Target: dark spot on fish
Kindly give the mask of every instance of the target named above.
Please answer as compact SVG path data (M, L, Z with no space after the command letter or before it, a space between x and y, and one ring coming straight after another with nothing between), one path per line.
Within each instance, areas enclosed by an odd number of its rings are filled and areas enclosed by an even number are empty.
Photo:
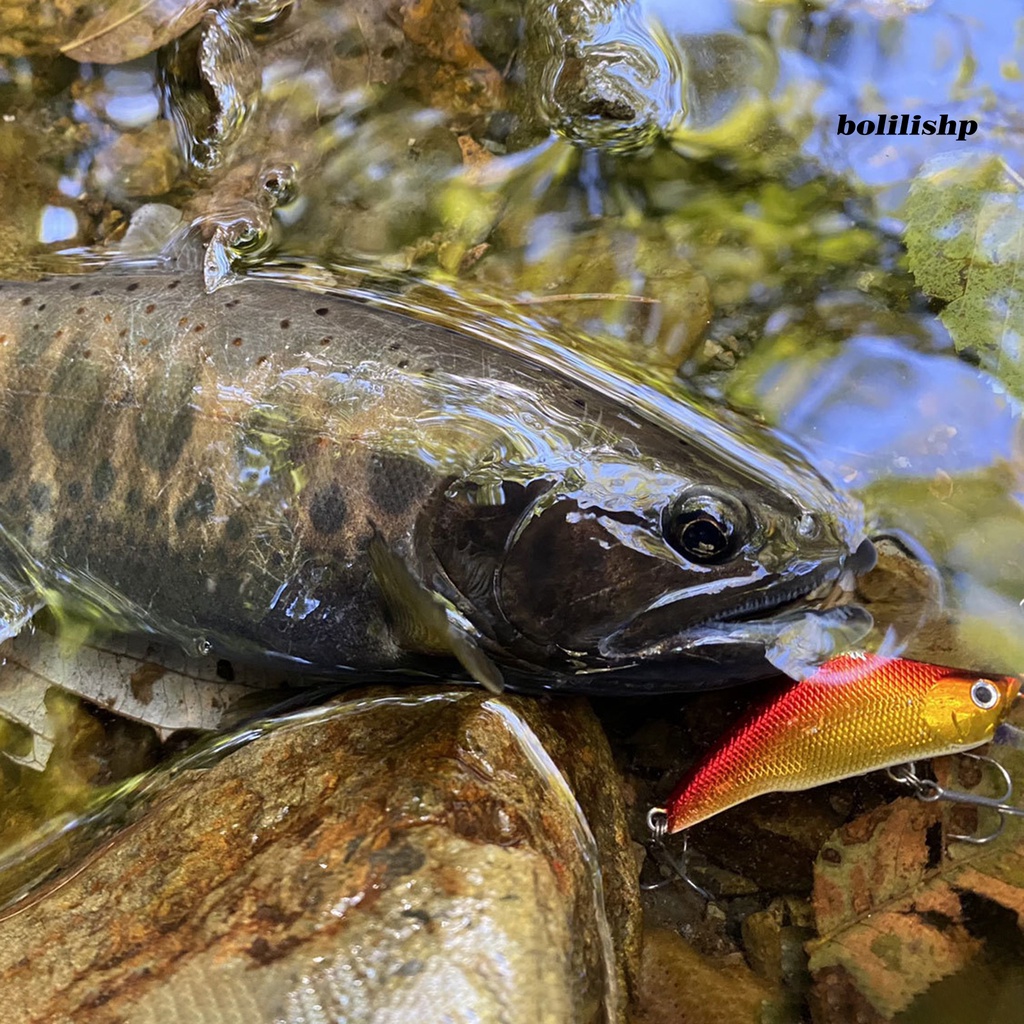
M152 530L156 525L160 517L160 511L155 504L151 504L146 510L144 519L147 530Z
M271 557L271 564L276 568L281 566L284 562L284 555L279 551L275 550Z
M50 536L50 542L52 549L64 559L68 558L69 551L73 552L77 547L75 540L77 533L75 525L70 517L64 516L53 526Z
M80 316L85 314L85 306L81 306L76 309L76 315Z
M216 492L212 483L208 480L202 480L196 487L191 498L181 503L175 513L175 523L179 530L183 528L192 517L204 523L212 516L216 505Z
M51 506L51 493L48 485L39 481L35 481L29 484L27 495L30 506L37 512L42 514L48 512Z
M33 297L27 296L20 301L20 305L27 306L33 302Z
M401 344L398 342L394 342L389 346L389 350L393 352L398 352L401 348Z
M81 287L81 282L75 282L69 285L69 290L73 292L78 291Z
M240 347L243 343L243 339L240 337L236 337L232 340L231 344L236 347Z
M202 333L206 329L206 325L202 323L196 325L193 329L194 333Z
M126 291L130 293L136 291L140 286L139 282L132 282L126 286Z
M316 315L323 317L329 315L329 309L326 307L320 307L315 310Z
M219 679L229 682L234 681L235 675L232 663L226 659L219 659L216 664L216 673Z
M11 453L7 448L0 448L0 483L6 482L12 475L14 471L14 465Z
M225 536L228 541L233 542L239 541L246 534L246 526L242 516L236 513L231 515L228 519L225 525Z
M229 309L233 309L239 305L240 301L237 297L225 303L225 308Z
M128 333L128 328L123 328L125 329L120 330L118 334L118 338L125 338Z
M157 309L157 305L153 303L148 303L144 308L144 312L147 314L151 314Z
M103 289L93 289L89 294L93 297L101 296L103 293Z
M136 436L139 446L139 453L146 465L161 472L167 472L176 464L192 433L195 415L192 398L199 371L195 366L180 363L171 365L166 373L155 376L150 382L140 403L140 410L136 425Z
M138 488L132 487L127 493L125 497L125 505L128 510L133 511L137 511L141 506L141 493Z
M344 523L347 513L347 506L341 489L335 482L317 491L312 497L309 507L310 520L315 530L321 534L330 535L336 533Z
M269 359L269 356L265 355L260 355L257 360L257 365L263 366Z
M101 502L105 501L112 491L116 481L116 474L109 459L104 458L93 471L91 483L94 500Z
M384 452L375 452L369 457L368 476L368 488L370 497L376 506L385 513L397 515L407 510L411 504L423 496L432 478L431 469L418 460L409 456Z
M41 303L41 304L37 306L37 312L41 312L45 310L47 308L46 303Z
M422 374L427 376L432 375L435 371L435 367L427 367L422 370Z
M573 403L576 407L580 409L584 409L586 405L585 400L578 397L573 399Z
M290 320L286 319L282 319L280 322L280 326L282 329L286 329L290 327Z
M398 361L397 366L398 368L403 369L407 368L409 365L409 360L405 359Z
M333 339L329 337L324 337L320 340L320 344L323 346L329 345Z
M167 290L173 290L177 288L181 283L181 281L176 279L167 285Z
M182 316L178 322L178 326L183 327L187 327L190 322L190 318Z
M84 491L84 487L80 481L73 481L64 486L64 493L66 500L73 504L77 504L81 501Z
M842 857L840 853L837 849L830 847L824 847L820 854L823 861L835 865L842 863Z
M51 382L49 400L44 407L43 426L46 437L55 452L64 455L83 452L91 443L93 431L103 407L105 384L101 367L89 360L90 350L77 343L69 348L66 359L61 360Z

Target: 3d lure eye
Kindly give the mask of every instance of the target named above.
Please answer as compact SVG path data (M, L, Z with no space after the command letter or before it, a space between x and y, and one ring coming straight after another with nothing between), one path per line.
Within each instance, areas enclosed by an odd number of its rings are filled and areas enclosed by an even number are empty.
M996 705L999 699L999 694L995 686L987 680L983 679L978 679L973 684L971 688L971 697L976 706L984 710L990 709Z

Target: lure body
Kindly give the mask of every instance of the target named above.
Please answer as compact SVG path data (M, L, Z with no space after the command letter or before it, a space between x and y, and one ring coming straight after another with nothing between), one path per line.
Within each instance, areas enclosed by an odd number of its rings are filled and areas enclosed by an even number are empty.
M808 679L792 684L742 720L707 758L695 766L675 789L666 806L667 832L678 832L749 799L770 792L800 790L917 759L961 752L988 742L1018 692L1021 681L1014 677L979 677L976 673L872 654L854 654L833 658Z

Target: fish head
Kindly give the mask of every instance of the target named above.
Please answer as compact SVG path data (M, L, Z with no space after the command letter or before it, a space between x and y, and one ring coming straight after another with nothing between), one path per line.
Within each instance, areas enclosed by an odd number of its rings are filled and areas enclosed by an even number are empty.
M846 571L871 567L873 548L864 537L861 505L833 489L802 462L770 462L772 472L757 472L748 462L710 451L671 460L623 446L589 453L557 473L512 479L509 472L494 486L462 485L449 488L445 507L432 511L431 547L441 585L479 631L492 656L533 671L553 668L564 676L590 676L579 688L614 692L694 688L769 674L764 652L771 629L744 634L738 623L760 622L834 586Z
M922 708L922 716L934 734L952 750L959 749L966 750L989 741L1019 692L1021 680L1013 676L983 676L958 670L952 670L934 682L924 697Z

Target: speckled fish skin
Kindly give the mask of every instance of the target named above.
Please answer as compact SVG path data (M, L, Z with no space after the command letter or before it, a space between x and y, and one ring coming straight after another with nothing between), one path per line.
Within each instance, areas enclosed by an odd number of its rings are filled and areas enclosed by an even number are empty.
M749 714L682 780L666 804L668 832L679 832L749 799L771 792L801 790L906 762L965 751L989 741L1020 690L1017 677L989 676L903 659L861 654L841 656L823 665L812 677L792 684ZM972 696L976 682L989 686L981 704Z
M765 675L763 648L735 643L686 660L681 641L709 620L763 611L837 577L862 538L862 510L791 453L774 454L768 442L705 440L648 420L614 396L480 339L361 302L253 280L206 295L196 274L108 269L89 275L0 284L0 402L5 430L0 442L0 571L9 583L131 631L152 632L229 659L279 659L314 672L400 669L442 652L433 640L399 628L366 555L375 538L397 557L427 593L441 596L476 645L524 683L610 692L682 689ZM698 565L681 556L662 536L662 513L681 495L712 490L739 506L735 551L720 565Z

